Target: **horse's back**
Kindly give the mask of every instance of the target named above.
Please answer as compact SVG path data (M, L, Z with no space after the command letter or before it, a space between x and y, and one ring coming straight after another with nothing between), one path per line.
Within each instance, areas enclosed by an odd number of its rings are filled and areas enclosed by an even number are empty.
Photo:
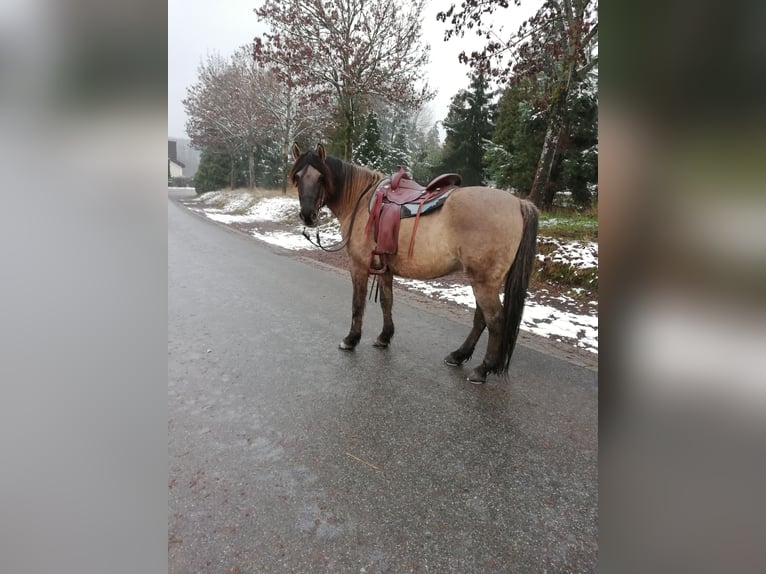
M478 234L486 236L486 241L501 244L505 246L518 243L521 236L523 221L520 206L521 200L508 192L493 188L475 186L462 188L453 193L444 205L445 210L444 215L449 220L451 229L462 238L471 237Z
M523 222L520 205L521 200L508 192L492 188L473 186L455 190L440 209L433 213L420 218L416 232L412 259L406 256L415 218L402 220L399 241L399 252L393 265L408 276L429 276L434 277L458 270L485 269L498 269L500 273L505 273L513 260L522 234Z

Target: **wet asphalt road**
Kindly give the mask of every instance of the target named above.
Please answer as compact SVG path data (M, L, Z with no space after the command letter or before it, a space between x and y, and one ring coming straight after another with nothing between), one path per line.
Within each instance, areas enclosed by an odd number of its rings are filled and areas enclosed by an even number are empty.
M395 336L389 350L379 350L371 344L383 324L378 306L369 301L362 342L354 353L336 348L350 323L351 285L349 277L317 268L197 216L170 200L168 204L168 328L169 572L260 572L593 572L597 561L597 373L521 345L515 351L508 382L491 376L486 386L465 383L467 369L447 367L441 360L467 336L467 324L394 299ZM476 349L483 356L486 334Z

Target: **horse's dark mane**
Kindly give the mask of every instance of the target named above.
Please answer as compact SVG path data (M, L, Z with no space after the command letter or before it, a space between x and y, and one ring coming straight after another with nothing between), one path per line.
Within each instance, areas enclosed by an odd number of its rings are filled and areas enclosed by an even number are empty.
M319 171L323 177L327 194L332 197L337 192L347 190L352 193L361 181L365 184L375 178L381 178L382 174L364 167L355 165L332 156L326 156L323 162L315 151L306 151L296 161L290 174L290 178L295 185L295 174L308 165Z

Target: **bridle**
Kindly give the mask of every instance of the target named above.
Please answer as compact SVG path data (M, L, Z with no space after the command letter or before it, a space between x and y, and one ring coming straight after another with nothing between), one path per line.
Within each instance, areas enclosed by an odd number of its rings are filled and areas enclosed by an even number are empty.
M347 244L351 236L356 215L361 201L368 192L378 183L379 179L373 179L359 196L353 210L348 232L345 238L339 242L328 247L324 247L321 243L318 228L315 235L316 239L313 241L304 225L303 235L310 243L326 252L337 252L344 248ZM325 205L325 199L326 189L322 187L319 204L317 212Z

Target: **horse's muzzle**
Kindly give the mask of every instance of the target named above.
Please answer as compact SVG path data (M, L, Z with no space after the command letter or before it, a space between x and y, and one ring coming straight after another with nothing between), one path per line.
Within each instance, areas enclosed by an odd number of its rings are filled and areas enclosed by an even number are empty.
M305 211L301 210L299 217L304 224L309 227L315 227L317 224L317 213L314 211Z

